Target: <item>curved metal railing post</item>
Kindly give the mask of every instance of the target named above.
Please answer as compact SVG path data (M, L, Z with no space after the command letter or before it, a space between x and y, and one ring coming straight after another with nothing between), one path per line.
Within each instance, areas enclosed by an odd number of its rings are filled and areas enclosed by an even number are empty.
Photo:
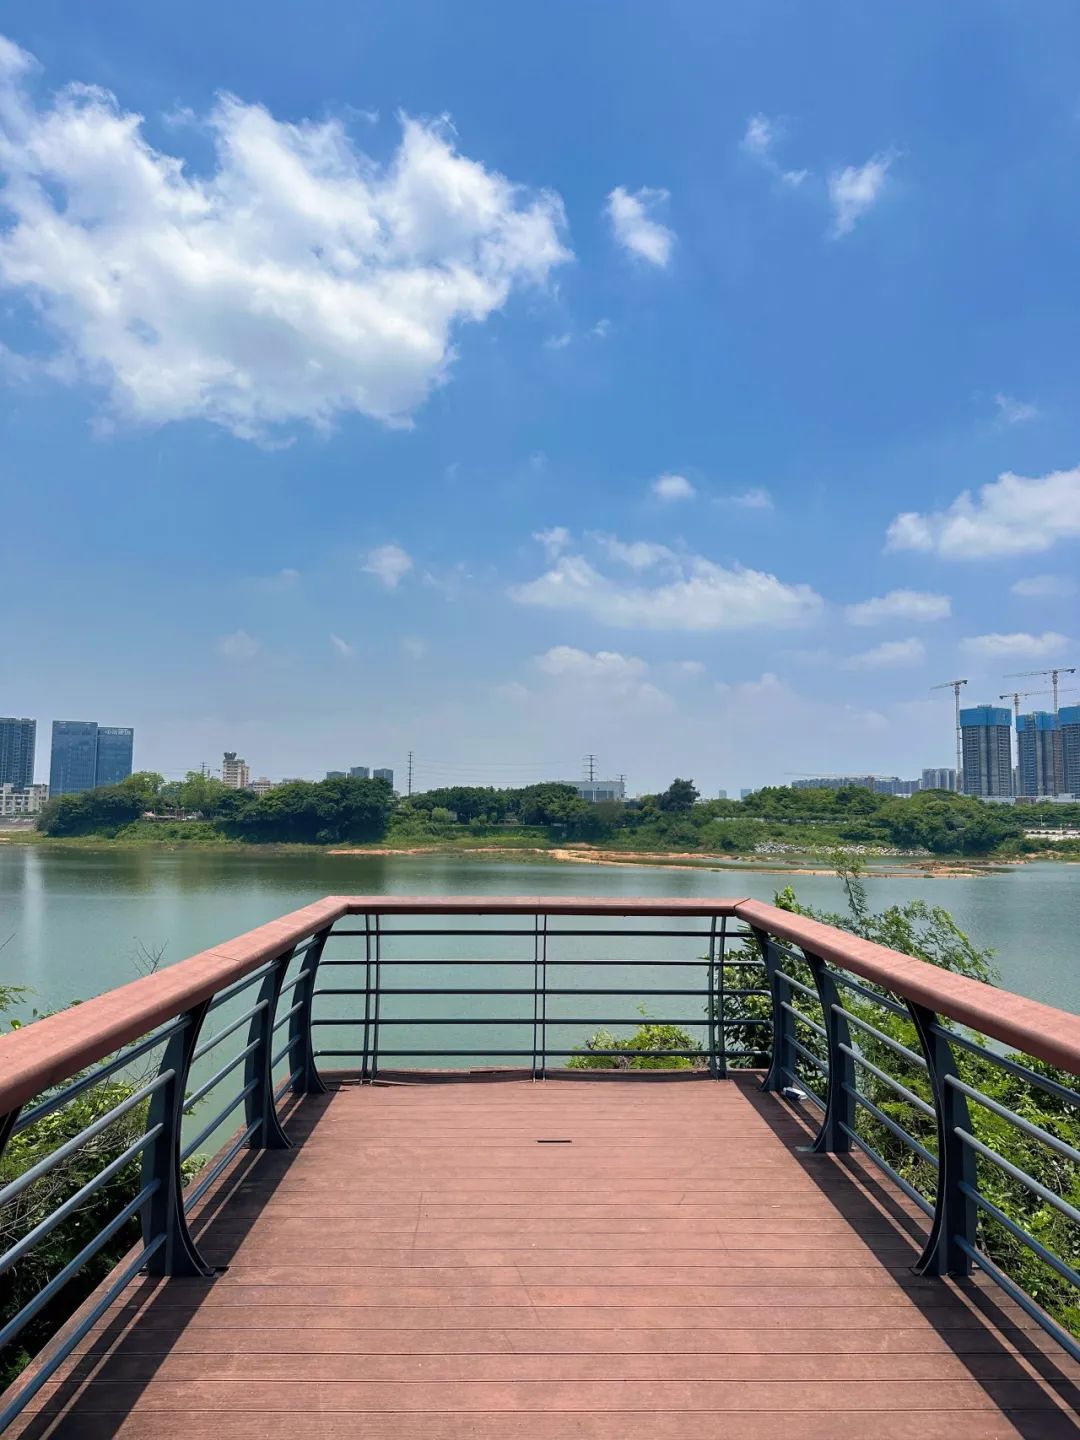
M927 1065L938 1129L938 1183L931 1231L914 1271L923 1275L968 1275L973 1261L957 1242L957 1236L974 1248L977 1236L977 1206L970 1197L977 1185L975 1153L959 1138L958 1131L970 1132L971 1122L966 1096L950 1082L950 1077L959 1078L953 1051L936 1013L910 1000L907 1004Z
M325 1093L326 1087L319 1077L315 1061L312 1028L312 1016L316 979L323 952L332 926L317 933L314 942L303 958L302 968L307 972L296 986L294 1004L299 1006L290 1017L288 1061L290 1074L294 1077L291 1088L294 1095Z
M856 1084L855 1063L850 1053L851 1035L840 994L831 970L822 958L804 949L804 956L812 974L821 1005L826 1033L828 1073L827 1082L826 1111L820 1131L811 1148L816 1153L848 1153L851 1148L850 1135L856 1125Z
M249 1052L244 1065L245 1110L247 1128L254 1127L247 1144L252 1149L280 1150L292 1148L292 1143L281 1126L275 1105L272 1061L274 1029L277 1004L287 970L294 951L293 946L276 959L258 987L256 1007L248 1029Z
M784 1078L785 1070L794 1072L795 1052L791 1042L794 1038L794 1018L783 1006L781 967L771 939L767 932L756 927L751 927L754 938L760 949L764 961L771 1000L772 1026L772 1047L770 1067L761 1085L764 1091L782 1091L787 1083Z
M147 1132L160 1125L158 1136L143 1152L142 1186L156 1186L141 1211L144 1244L147 1248L161 1235L165 1241L147 1258L146 1271L151 1276L205 1277L214 1273L214 1267L204 1260L188 1228L184 1209L181 1161L181 1141L188 1074L201 1027L211 1003L208 999L185 1013L186 1024L170 1037L163 1050L158 1076L172 1072L168 1082L155 1091L149 1102L146 1124Z

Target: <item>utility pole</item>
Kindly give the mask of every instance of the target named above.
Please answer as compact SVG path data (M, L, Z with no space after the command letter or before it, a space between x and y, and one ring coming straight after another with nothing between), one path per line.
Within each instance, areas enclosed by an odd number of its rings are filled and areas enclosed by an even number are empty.
M407 777L407 796L411 798L413 782L413 751L409 750L408 754Z
M954 695L955 717L956 759L957 763L956 772L956 785L958 792L961 788L962 766L962 737L960 721L960 696L961 688L969 682L965 679L955 679L930 687L934 689L952 688Z
M585 756L584 762L586 771L586 778L591 783L595 781L596 775L596 770L597 756L591 752Z

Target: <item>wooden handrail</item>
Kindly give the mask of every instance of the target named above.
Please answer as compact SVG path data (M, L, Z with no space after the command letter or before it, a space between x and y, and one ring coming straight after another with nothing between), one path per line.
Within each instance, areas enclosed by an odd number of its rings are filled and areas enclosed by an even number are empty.
M911 1001L1071 1074L1080 1075L1080 1016L955 973L827 925L757 900L742 900L735 905L735 915L748 924L809 951L833 965L884 987L899 998Z

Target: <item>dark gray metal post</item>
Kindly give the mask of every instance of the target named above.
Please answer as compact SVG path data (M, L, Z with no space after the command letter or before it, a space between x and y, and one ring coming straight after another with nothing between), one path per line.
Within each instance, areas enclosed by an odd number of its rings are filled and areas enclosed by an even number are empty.
M916 1273L928 1275L968 1275L972 1267L971 1259L956 1242L958 1236L974 1247L977 1237L977 1205L960 1187L965 1184L975 1189L977 1182L976 1162L972 1149L957 1136L957 1129L971 1132L971 1121L966 1096L947 1081L950 1076L958 1076L954 1054L935 1012L909 1001L908 1006L928 1068L938 1129L938 1182L934 1215L930 1234L920 1259L914 1267Z
M805 958L811 970L822 1008L827 1037L828 1081L826 1112L821 1129L811 1148L815 1153L847 1153L851 1148L850 1130L854 1130L856 1122L856 1104L854 1093L856 1084L855 1061L841 1046L851 1046L850 1031L837 985L830 969L820 957L804 951Z
M282 1128L277 1115L272 1071L273 1033L278 999L293 952L293 947L279 956L262 980L258 990L257 1009L250 1022L247 1043L254 1046L246 1058L244 1072L246 1127L259 1124L249 1137L248 1146L253 1149L279 1150L292 1148L291 1142Z
M771 999L772 1017L772 1055L769 1069L762 1083L762 1089L766 1091L781 1091L788 1082L784 1074L794 1074L795 1052L790 1042L794 1037L794 1021L789 1011L783 1008L784 983L780 976L781 966L771 939L765 931L752 926L752 933L760 948L764 960Z
M146 1123L148 1130L160 1125L161 1131L143 1153L142 1186L157 1181L157 1188L141 1211L144 1245L148 1245L164 1234L165 1242L148 1258L147 1273L154 1276L205 1277L214 1273L214 1267L203 1259L188 1229L183 1203L180 1151L186 1089L191 1060L204 1018L210 1006L209 999L186 1013L187 1024L171 1036L165 1047L157 1074L171 1073L169 1080L153 1093L149 1103Z
M319 966L326 942L331 932L329 928L318 933L312 946L302 959L302 969L307 972L293 990L294 1004L301 1006L290 1018L288 1063L290 1074L294 1076L291 1089L294 1095L323 1093L327 1090L319 1077L315 1061L312 1026L313 999Z

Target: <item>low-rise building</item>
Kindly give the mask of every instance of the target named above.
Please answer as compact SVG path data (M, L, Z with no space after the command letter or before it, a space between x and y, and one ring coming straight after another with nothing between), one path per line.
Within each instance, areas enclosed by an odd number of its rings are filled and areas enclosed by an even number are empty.
M266 777L260 777L250 782L249 788L254 792L256 796L261 797L278 786L281 782L271 780Z
M578 796L591 803L598 803L608 801L625 801L625 783L621 778L606 780L572 781Z
M18 787L9 783L0 785L0 817L9 818L31 816L39 813L49 798L49 786L44 783Z

